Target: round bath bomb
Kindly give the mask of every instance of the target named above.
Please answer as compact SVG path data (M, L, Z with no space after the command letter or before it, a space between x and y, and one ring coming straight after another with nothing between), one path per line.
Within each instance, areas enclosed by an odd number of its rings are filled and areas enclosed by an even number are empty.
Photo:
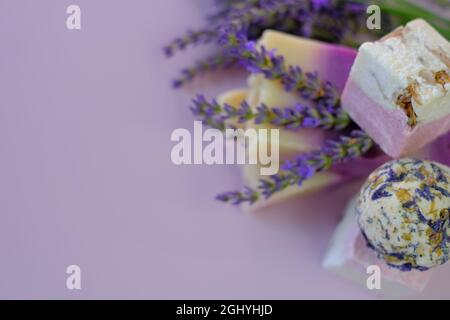
M450 238L449 216L450 212L450 168L438 163L414 159L402 159L389 162L382 166L372 173L361 190L356 208L358 216L358 222L363 234L367 240L368 246L377 252L379 257L385 260L389 265L404 271L415 269L423 271L446 262L449 258Z

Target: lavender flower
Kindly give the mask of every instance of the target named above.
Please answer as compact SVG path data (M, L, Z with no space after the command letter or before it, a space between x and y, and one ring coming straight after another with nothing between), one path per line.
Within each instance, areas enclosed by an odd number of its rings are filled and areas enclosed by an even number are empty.
M217 200L224 202L231 202L231 204L235 205L239 205L242 203L247 202L250 204L252 204L258 200L260 196L258 192L248 187L244 187L244 191L240 192L241 191L236 191L226 192L217 196L216 199Z
M273 25L280 21L287 20L299 20L299 18L305 16L300 13L307 11L309 6L308 1L286 0L261 0L259 1L254 1L253 5L249 5L245 6L239 10L232 10L230 15L228 17L228 24L238 28L242 31L244 28L248 28L252 26L258 26L259 29L264 29Z
M367 134L359 130L355 130L348 136L342 136L336 141L328 141L324 147L316 151L299 156L294 162L287 161L282 165L280 173L261 180L259 185L256 190L248 187L242 192L237 191L227 192L217 196L217 200L224 202L229 202L236 205L247 202L251 204L262 198L266 199L292 185L300 185L306 180L310 178L316 173L328 170L332 165L342 163L359 157L367 152L372 147L373 142Z
M164 49L166 56L171 57L178 51L184 50L189 46L214 42L220 38L220 30L230 28L242 33L250 40L258 39L263 31L268 28L282 31L303 36L325 39L334 42L341 42L351 24L360 26L360 22L354 22L358 16L354 9L349 10L347 1L326 0L248 0L244 1L232 0L215 1L219 7L218 12L210 17L208 27L194 31L190 31L168 44ZM190 72L197 69L196 65L185 69L184 73L187 69L193 77L181 77L184 81L176 81L181 85L202 72ZM359 6L363 8L362 4L352 3L352 7ZM365 11L360 11L359 16L363 16ZM324 21L330 21L326 25Z
M209 16L207 27L193 31L189 31L181 37L175 39L164 48L165 54L170 57L178 51L184 50L189 46L215 42L220 36L220 30L232 26L236 31L243 32L249 40L254 40L260 37L263 31L269 28L297 35L335 43L342 43L357 47L360 43L351 39L365 38L352 36L359 33L365 33L365 37L378 37L384 35L385 31L394 28L392 22L396 19L401 23L420 17L426 17L440 33L450 38L448 19L423 7L404 1L393 3L386 1L377 1L383 12L383 27L381 32L369 32L360 26L365 24L366 15L365 10L370 1L366 0L244 0L217 0L217 12ZM186 69L195 69L195 67L190 67Z
M192 108L193 113L202 119L204 123L215 128L224 129L234 121L241 123L249 121L274 125L290 129L306 128L343 129L352 123L348 115L341 107L338 93L331 83L321 81L316 73L305 73L299 66L287 66L283 57L263 47L257 48L255 40L259 38L264 30L269 28L321 40L358 46L358 42L352 42L349 35L360 32L373 37L384 35L374 32L369 33L360 25L365 25L365 10L370 1L365 0L216 0L218 11L208 19L208 28L188 32L165 47L165 54L169 56L190 46L218 41L222 46L218 54L198 62L193 66L184 69L181 76L174 82L174 86L180 87L198 75L210 70L229 66L240 61L250 72L262 74L267 79L280 81L286 91L296 92L313 106L306 106L299 104L285 108L270 108L262 104L253 110L245 101L238 107L227 105L221 106L215 101L208 101L202 96L197 97ZM247 187L242 191L228 192L218 196L219 200L236 204L247 202L253 203L263 197L267 198L291 185L300 185L316 173L327 170L333 165L359 157L371 148L373 141L363 131L354 131L348 136L342 136L336 141L330 141L319 150L299 156L294 162L286 162L281 168L280 173L261 180L260 184L255 190ZM396 1L395 6L390 2L378 1L382 5L384 30L392 29L389 25L394 21L411 20L425 15L444 36L450 38L448 21L422 8L405 1Z
M178 88L189 82L197 76L205 73L209 71L213 71L222 68L228 68L236 63L236 59L231 56L223 54L216 54L204 59L197 61L193 66L183 69L179 77L173 81L173 87Z
M224 130L226 127L225 122L219 115L222 111L222 106L215 100L210 102L206 100L206 98L202 95L198 95L193 101L193 105L191 108L192 113L196 116L201 117L204 124L217 129Z
M263 74L265 78L273 80L280 80L286 91L298 91L302 97L309 100L331 109L339 105L339 94L337 89L329 82L325 82L320 80L317 73L303 72L299 66L286 66L284 57L276 54L275 50L267 50L263 45L258 49L255 42L248 41L244 33L228 28L221 30L221 42L227 49L229 54L239 60L250 72Z
M263 29L271 26L277 21L284 20L288 18L294 18L300 7L305 7L304 1L288 0L249 0L245 1L228 1L220 2L223 6L222 10L209 18L210 26L206 28L194 31L190 30L182 36L175 39L163 48L166 56L171 57L178 51L185 50L188 46L209 43L217 39L219 30L224 26L228 25L232 25L243 31L253 29L255 25L258 25L258 29ZM259 32L256 32L255 36L259 36Z
M182 36L173 40L173 41L164 47L164 52L167 57L174 56L175 52L185 50L188 46L209 43L217 38L217 32L213 30L203 29L202 30L192 31L191 30L187 32Z
M237 108L227 104L221 106L216 100L208 101L204 96L200 95L193 101L193 106L191 109L195 115L202 119L205 124L223 130L227 127L230 127L229 123L233 120L239 123L243 123L254 120L256 124L270 124L288 129L311 128L333 129L340 130L348 126L352 122L347 113L340 108L331 112L326 108L320 106L312 107L303 105L299 103L292 107L280 108L270 108L262 103L253 110L245 100Z

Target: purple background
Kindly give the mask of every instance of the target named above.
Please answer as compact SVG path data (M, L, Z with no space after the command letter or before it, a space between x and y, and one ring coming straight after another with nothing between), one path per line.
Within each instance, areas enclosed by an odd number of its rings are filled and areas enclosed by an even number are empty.
M192 128L192 118L187 108L191 96L198 91L205 91L211 95L245 82L242 74L232 73L225 77L206 77L184 91L173 91L169 83L181 66L204 54L204 48L167 60L162 57L161 46L190 26L201 26L207 0L38 0L0 0L0 298L371 298L371 294L320 269L321 259L346 201L356 189L355 185L276 207L256 215L242 213L236 208L213 201L215 193L242 185L238 168L228 166L174 166L170 160L170 134L174 128ZM450 277L445 277L443 269L438 269L429 286L420 298L450 298ZM68 291L65 286L65 269L70 263L82 267L82 291ZM70 31L65 28L66 7L74 2L82 8L82 31Z

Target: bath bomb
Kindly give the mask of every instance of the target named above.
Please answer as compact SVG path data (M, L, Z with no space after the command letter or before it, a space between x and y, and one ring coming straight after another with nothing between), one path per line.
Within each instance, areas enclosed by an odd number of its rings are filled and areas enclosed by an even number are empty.
M423 271L445 263L449 260L450 248L450 168L438 163L409 158L389 162L372 173L361 190L356 208L358 223L369 247L390 266L403 271L409 271L413 269Z
M397 29L378 41L365 43L361 46L342 95L342 105L348 112L354 121L371 136L378 145L389 155L394 158L399 158L411 154L450 130L450 50L450 43L425 21L421 19L417 19Z

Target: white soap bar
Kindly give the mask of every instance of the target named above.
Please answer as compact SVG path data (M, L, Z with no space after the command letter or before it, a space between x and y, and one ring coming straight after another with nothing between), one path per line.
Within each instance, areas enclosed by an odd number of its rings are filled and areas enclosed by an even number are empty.
M423 20L419 19L399 28L380 41L365 43L360 48L357 62L352 71L352 78L359 83L362 90L371 98L385 108L393 110L398 108L397 98L411 83L416 83L414 90L417 98L412 100L412 106L417 116L417 123L435 120L450 112L450 95L446 93L450 87L450 79L446 77L450 67L450 43ZM438 72L442 72L440 82L436 78Z
M390 156L394 158L400 158L411 154L450 130L450 43L428 24L425 20L418 19L409 23L404 27L399 28L378 41L366 43L361 46L344 91L341 98L343 108L347 110L354 121L373 138L376 143Z

